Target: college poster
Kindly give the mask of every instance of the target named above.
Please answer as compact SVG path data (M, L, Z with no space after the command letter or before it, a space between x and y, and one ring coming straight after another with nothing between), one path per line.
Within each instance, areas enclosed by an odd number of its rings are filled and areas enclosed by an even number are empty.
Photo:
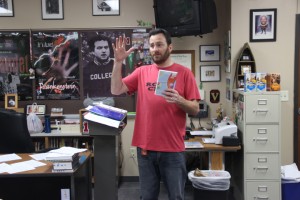
M0 32L0 99L4 101L5 94L18 94L18 100L33 100L32 83L32 77L30 73L34 71L31 67L30 56L30 46L29 31L21 31L19 32Z
M36 32L32 32L32 44L33 64L34 70L35 68L36 83L35 87L37 100L47 100L54 99L71 100L80 99L79 66L78 32L65 31L59 32Z
M113 67L114 57L114 53L112 47L112 43L115 43L117 38L126 36L125 37L126 50L134 46L136 50L130 54L123 64L122 76L124 77L130 74L138 67L146 63L151 64L151 59L149 52L148 34L146 29L102 29L104 30L85 31L81 32L82 42L81 46L83 74L83 93L85 98L108 97L113 97L110 91L111 75Z

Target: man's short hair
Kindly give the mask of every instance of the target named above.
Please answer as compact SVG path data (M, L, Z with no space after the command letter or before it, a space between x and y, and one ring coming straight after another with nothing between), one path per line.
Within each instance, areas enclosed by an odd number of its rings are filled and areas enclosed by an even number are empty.
M94 51L95 46L95 42L98 41L107 41L108 43L108 44L110 51L111 57L113 54L112 42L110 38L111 37L108 37L104 35L98 34L100 35L97 35L91 38L88 42L88 44L90 51Z
M160 33L164 35L166 39L167 44L170 45L172 42L171 37L169 33L169 32L164 29L160 28L158 28L151 30L149 33L149 38L154 35L160 34Z

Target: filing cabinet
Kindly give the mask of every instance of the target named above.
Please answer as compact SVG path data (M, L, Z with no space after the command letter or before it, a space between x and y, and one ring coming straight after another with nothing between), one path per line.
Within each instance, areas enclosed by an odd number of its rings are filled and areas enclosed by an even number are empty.
M244 174L243 186L244 200L264 199L281 200L281 179L280 175L281 157L280 149L281 126L281 111L280 92L246 92L238 91L237 122L239 130L243 143L243 176Z

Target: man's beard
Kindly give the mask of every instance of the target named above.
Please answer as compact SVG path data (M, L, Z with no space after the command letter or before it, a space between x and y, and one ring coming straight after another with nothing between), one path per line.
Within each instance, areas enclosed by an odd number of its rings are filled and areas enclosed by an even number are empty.
M169 57L170 55L170 53L167 49L164 54L158 56L161 56L159 58L155 58L155 54L150 56L152 56L153 63L154 62L156 64L161 64L165 62Z

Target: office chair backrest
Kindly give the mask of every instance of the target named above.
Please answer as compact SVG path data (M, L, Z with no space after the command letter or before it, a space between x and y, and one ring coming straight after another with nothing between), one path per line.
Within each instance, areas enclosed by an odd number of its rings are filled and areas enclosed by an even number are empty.
M19 113L12 110L4 109L0 109L0 154L13 153L30 153L34 152L35 148L28 131L27 124L26 114L22 113Z

